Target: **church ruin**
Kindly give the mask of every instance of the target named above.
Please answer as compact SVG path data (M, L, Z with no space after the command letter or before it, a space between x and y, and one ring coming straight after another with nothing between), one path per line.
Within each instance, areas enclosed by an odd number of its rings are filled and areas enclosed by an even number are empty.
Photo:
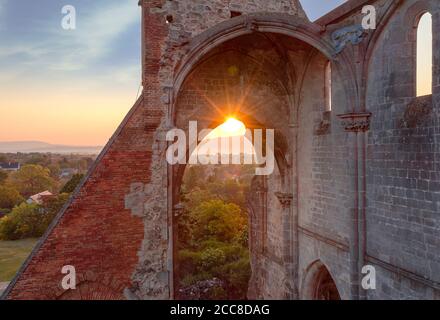
M222 120L213 104L227 108L230 103L240 104L239 119L248 125L276 130L275 141L276 170L273 175L254 178L249 201L252 277L249 286L249 299L440 299L440 4L438 0L350 0L313 23L307 18L298 0L141 0L142 22L143 93L119 127L70 201L56 219L3 295L4 299L174 299L174 226L179 214L179 191L185 166L169 166L164 158L168 144L164 136L172 128L187 129L189 121L198 121L200 128L213 128ZM421 96L416 93L417 31L419 19L426 13L432 14L433 43L432 94ZM61 287L62 267L73 265L77 273L77 290L65 290ZM361 25L366 4L374 6L377 13L377 29L364 29ZM376 290L366 290L361 286L366 265L376 269Z

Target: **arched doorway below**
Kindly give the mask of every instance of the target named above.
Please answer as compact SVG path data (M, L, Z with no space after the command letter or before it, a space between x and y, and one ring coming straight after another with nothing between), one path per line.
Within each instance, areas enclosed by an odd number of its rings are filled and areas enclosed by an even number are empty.
M319 261L317 261L309 267L306 277L304 281L303 290L303 299L308 300L341 300L341 298L335 282L332 277L326 266Z

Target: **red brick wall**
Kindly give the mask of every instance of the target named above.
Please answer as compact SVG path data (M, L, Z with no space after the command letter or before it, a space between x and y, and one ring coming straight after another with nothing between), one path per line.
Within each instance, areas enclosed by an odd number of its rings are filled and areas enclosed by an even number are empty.
M114 291L122 298L123 288L130 287L131 277L138 261L137 255L144 237L144 227L142 219L133 217L129 210L124 209L124 196L130 192L130 183L135 182L147 183L150 175L151 147L151 134L145 130L146 113L141 102L128 117L128 121L116 135L108 150L99 161L85 184L53 230L20 276L7 298L12 299L57 299L63 292L60 285L63 275L60 270L66 265L75 265L79 285L82 281L95 282L94 286L110 291ZM96 297L100 298L98 291Z

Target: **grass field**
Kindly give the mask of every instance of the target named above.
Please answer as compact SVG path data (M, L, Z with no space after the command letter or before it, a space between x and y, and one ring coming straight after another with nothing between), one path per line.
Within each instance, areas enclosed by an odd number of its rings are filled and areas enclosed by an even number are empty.
M14 276L22 264L28 256L35 245L39 239L23 239L25 240L9 241L0 241L0 282L7 282L11 280Z

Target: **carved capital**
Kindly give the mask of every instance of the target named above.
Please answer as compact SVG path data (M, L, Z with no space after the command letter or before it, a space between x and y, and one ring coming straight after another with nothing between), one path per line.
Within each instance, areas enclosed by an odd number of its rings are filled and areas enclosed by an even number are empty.
M289 193L285 193L277 192L275 194L280 202L282 206L283 209L288 209L292 205L293 199L293 195Z
M370 119L372 114L369 112L362 112L360 113L350 113L338 115L338 117L342 120L342 124L346 132L365 132L369 130L370 128Z

